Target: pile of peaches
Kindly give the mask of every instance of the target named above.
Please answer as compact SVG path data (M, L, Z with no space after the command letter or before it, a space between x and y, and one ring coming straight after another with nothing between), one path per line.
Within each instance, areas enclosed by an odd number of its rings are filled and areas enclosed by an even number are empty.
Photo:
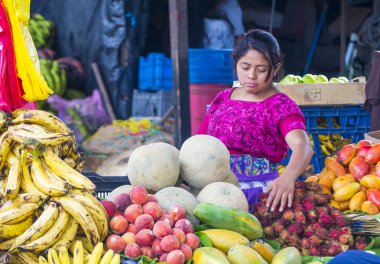
M194 227L192 223L185 218L186 214L184 208L179 205L175 205L167 212L161 208L155 196L147 193L146 189L141 186L135 186L127 193L118 194L113 201L103 200L102 203L108 214L110 221L109 223L112 233L107 239L106 244L107 248L119 253L124 252L124 255L135 260L141 256L146 256L152 259L157 258L160 262L177 263L179 264L184 263L192 257L192 253L199 245L199 239L194 233Z

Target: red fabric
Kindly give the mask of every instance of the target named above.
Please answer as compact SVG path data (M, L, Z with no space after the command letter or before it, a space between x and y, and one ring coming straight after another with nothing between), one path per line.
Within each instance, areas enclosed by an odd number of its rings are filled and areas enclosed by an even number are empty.
M297 115L292 115L281 121L280 122L280 129L281 135L285 138L287 134L288 133L293 130L298 129L306 130L305 125L305 120L303 116Z
M21 80L18 78L12 36L11 25L8 19L7 14L3 5L2 0L0 3L0 110L8 111L9 112L21 108L36 109L35 103L31 103L24 100L22 97L24 93L22 87Z

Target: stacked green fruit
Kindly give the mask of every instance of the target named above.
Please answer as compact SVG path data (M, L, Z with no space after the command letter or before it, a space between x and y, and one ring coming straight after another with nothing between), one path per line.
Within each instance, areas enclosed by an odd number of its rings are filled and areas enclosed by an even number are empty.
M307 84L322 83L348 83L349 81L347 78L343 76L330 78L330 80L325 76L324 75L320 75L306 74L302 77L297 75L289 74L284 77L280 82L282 84L292 84L303 83Z
M37 49L38 48L51 48L51 47L53 43L53 34L54 30L53 30L55 26L53 22L45 19L41 14L36 14L29 20L28 27L30 32L34 43Z
M61 95L65 92L67 84L67 79L65 70L60 68L59 64L57 60L52 61L47 59L40 59L40 64L41 72L43 75L49 87L53 90L55 94L60 95Z

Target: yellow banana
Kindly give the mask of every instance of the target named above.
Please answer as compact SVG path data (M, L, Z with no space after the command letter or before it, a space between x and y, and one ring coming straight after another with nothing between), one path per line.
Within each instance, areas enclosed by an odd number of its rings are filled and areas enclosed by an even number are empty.
M60 264L60 260L58 256L56 251L54 249L50 248L48 251L48 263L51 264Z
M53 131L48 128L37 124L33 124L21 123L19 124L13 125L11 128L11 130L21 130L19 129L25 130L32 133L39 134L44 134L44 135L52 133L52 132Z
M0 251L8 251L11 247L13 244L15 240L15 238L11 238L11 239L4 241L0 243Z
M98 264L100 261L102 257L103 251L103 244L104 243L100 242L94 247L94 249L91 254L89 261L89 263L91 263Z
M0 225L0 238L4 239L8 239L19 236L20 235L23 233L32 225L33 221L33 217L30 217L25 220L19 223L11 225L4 224Z
M73 146L73 141L68 141L63 144L62 145L62 155L63 157L67 157L71 151L71 149Z
M335 146L333 145L331 141L328 141L327 143L327 147L329 147L332 151L336 151L337 150Z
M48 112L40 110L29 110L21 114L16 118L14 119L12 123L14 124L25 123L30 123L42 125L42 126L46 127L55 132L62 133L71 133L71 130L57 117Z
M69 253L73 256L75 252L75 248L76 242L78 240L75 240L69 247L68 249ZM85 259L89 254L90 256L90 252L87 251L83 246L84 245L82 245L84 256Z
M10 136L7 130L6 132L2 133L0 137L0 169L4 166L6 158L7 158L8 154L10 151L13 141Z
M21 263L35 264L39 264L39 257L38 257L34 254L27 252L20 252L18 253L17 254L18 258L23 262Z
M99 242L100 238L96 225L94 221L91 216L83 206L77 201L68 196L63 196L59 197L52 197L51 199L59 204L77 220L79 224L83 229L89 241L94 245L95 245Z
M31 165L31 172L30 174L33 182L38 189L43 193L49 196L60 196L65 194L69 191L68 190L64 188L60 188L59 186L55 186L53 182L51 181L47 175L37 154L35 152L34 156L33 161Z
M59 258L60 264L70 264L70 260L67 249L66 247L60 247L59 252Z
M76 163L72 158L66 157L65 159L64 157L64 162L67 164L72 168L74 168L76 164Z
M330 139L329 135L327 135L319 134L318 136L319 140L326 141L328 141Z
M110 263L111 264L120 264L120 254L115 254L112 259Z
M94 248L90 241L85 237L81 236L76 236L76 239L81 241L84 248L85 249L89 252L92 252Z
M0 207L0 213L3 212L7 211L11 209L16 208L23 204L28 203L34 203L39 204L43 202L46 198L46 196L42 196L38 194L32 193L24 193L20 194L13 199L8 201Z
M60 208L59 212L58 217L54 223L48 231L39 238L35 240L28 244L17 247L20 251L39 252L51 247L63 234L68 224L70 219L70 215L64 209Z
M34 236L36 238L41 237L55 222L58 216L58 207L56 203L52 202L51 202L47 208L43 212L40 216L26 231L16 238L9 251L12 251L27 241Z
M20 108L18 109L17 109L12 112L12 118L15 119L22 114L30 110L24 108Z
M20 163L18 159L17 158L15 162L12 166L9 172L7 179L7 183L5 191L6 197L10 199L17 197L18 192L19 192L21 180L21 168Z
M87 196L92 196L91 194L87 195L82 195L74 194L70 193L69 196L80 203L90 214L96 225L99 233L101 237L100 239L103 240L108 236L108 217L106 212L100 202Z
M28 218L34 214L38 207L38 205L34 203L26 203L28 204L23 204L19 206L21 207L16 208L0 213L0 224L5 224L3 223L9 224L13 224L18 223Z
M75 244L74 252L73 257L73 264L83 264L84 262L84 251L82 243L80 240L77 240Z
M29 168L28 168L26 163L27 155L29 152L26 150L22 150L21 152L20 165L21 163L22 172L21 183L21 187L24 192L33 193L39 195L44 198L45 200L47 196L38 189L33 182L31 178Z
M52 171L51 171L49 167L41 161L41 163L50 181L56 186L63 189L68 189L68 190L72 188L72 186L66 181L61 178Z
M40 256L39 259L39 264L49 264L49 262L42 256Z
M39 134L27 131L28 130L22 129L8 129L10 137L15 141L19 143L24 145L31 144L37 144L37 143L48 146L54 146L59 145L69 140L71 140L72 136L72 134L66 133L61 133Z
M68 225L66 228L65 232L63 234L59 239L52 247L53 248L57 250L58 250L62 247L68 248L71 245L75 238L77 233L78 227L78 222L72 217L71 217Z
M11 168L14 163L18 160L20 159L12 152L14 151L9 151L5 161L5 166L3 167L8 166L6 167Z
M109 264L111 261L114 255L114 251L110 249L109 249L104 255L102 259L101 260L100 264Z
M94 190L96 187L94 183L93 183L86 177L72 168L61 159L57 156L53 154L51 150L46 149L42 151L45 162L51 170L55 172L58 176L66 180L69 184L73 186L81 189Z
M327 150L326 146L322 145L320 146L323 153L327 156L331 156L331 153Z

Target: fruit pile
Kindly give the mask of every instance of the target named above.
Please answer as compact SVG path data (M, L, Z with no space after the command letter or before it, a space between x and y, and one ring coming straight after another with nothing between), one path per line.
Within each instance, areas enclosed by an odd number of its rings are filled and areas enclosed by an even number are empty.
M331 193L333 200L329 204L343 211L361 211L372 215L379 213L380 205L380 145L376 144L371 144L368 140L363 140L355 144L350 144L343 147L338 153L336 157L329 157L325 159L325 167L319 174L308 177L306 181L311 181L318 182L327 192Z
M65 92L66 88L67 79L66 78L66 74L65 70L60 68L59 62L56 60L40 59L40 62L41 72L45 79L49 87L53 90L55 94L60 95L61 95Z
M0 251L8 251L15 259L25 257L36 258L50 248L58 250L63 246L68 249L78 234L82 234L90 245L94 246L108 236L108 220L106 212L101 204L91 193L96 187L90 180L80 173L82 169L84 160L78 152L75 141L69 128L59 119L53 115L44 111L19 109L11 114L1 112L0 147L0 167L1 171L0 198Z
M334 256L350 248L363 249L366 245L364 240L354 241L350 227L346 223L345 218L341 211L333 207L329 207L330 197L328 194L324 193L320 185L313 182L297 182L295 188L292 208L285 209L283 213L278 211L272 212L267 210L266 205L267 195L262 195L259 203L255 205L254 214L260 221L266 238L276 240L280 243L282 247L289 246L298 248L303 256Z
M49 20L47 20L40 14L34 14L30 19L28 23L28 27L32 37L34 43L37 49L38 48L48 48L52 47L54 38L53 34L54 30L53 30L55 26L53 22Z
M123 251L126 257L133 258L138 258L141 256L146 256L152 259L157 257L160 262L177 263L182 264L191 259L193 252L199 245L199 239L194 233L194 227L190 221L185 218L185 210L180 206L173 206L167 213L162 209L154 195L148 194L145 188L141 186L135 186L129 192L121 193L115 196L114 202L103 200L102 203L110 219L110 229L113 234L108 237L106 243L107 248L119 253Z
M282 84L292 84L303 83L307 84L322 83L348 83L349 81L346 77L342 76L338 77L333 77L329 80L326 76L322 75L305 74L303 77L297 75L289 74L288 74L279 82Z

